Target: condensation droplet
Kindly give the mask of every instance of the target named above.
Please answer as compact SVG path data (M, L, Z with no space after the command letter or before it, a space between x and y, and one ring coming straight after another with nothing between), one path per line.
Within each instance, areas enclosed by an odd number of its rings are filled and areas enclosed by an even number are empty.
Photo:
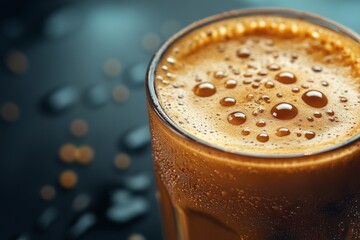
M246 99L248 100L252 100L254 97L254 95L250 93L246 95Z
M309 116L308 118L307 116L307 120L310 122L313 122L314 121L313 117Z
M283 97L284 96L280 93L278 93L275 95L279 98Z
M216 88L212 83L208 82L204 82L199 84L194 87L194 93L198 96L203 97L207 97L211 96L216 93Z

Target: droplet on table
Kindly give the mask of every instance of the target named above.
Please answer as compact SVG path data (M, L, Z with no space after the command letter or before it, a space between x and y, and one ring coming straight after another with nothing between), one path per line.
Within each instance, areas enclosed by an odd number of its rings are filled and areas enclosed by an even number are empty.
M107 86L103 84L98 84L96 85L91 87L85 94L85 100L86 104L90 106L90 107L97 108L102 106L106 104L110 98L110 92Z
M5 61L6 65L10 71L14 74L18 75L22 75L26 73L29 65L28 60L24 53L21 52L17 50L13 50L9 52L8 52L5 57Z
M70 127L70 133L75 137L79 138L85 136L88 131L88 125L86 121L82 119L75 119L71 122Z
M43 103L44 110L48 113L56 114L61 113L69 109L74 106L77 102L79 98L79 94L78 90L74 87L69 85L67 86L60 87L50 93L45 99Z
M105 75L110 78L114 78L118 77L121 73L122 69L122 65L120 61L116 58L109 58L104 62L103 69Z
M133 129L126 133L125 134L122 139L122 144L127 150L132 151L136 151L141 149L149 145L150 143L150 138L149 127L148 125L144 125Z
M151 179L149 175L145 173L141 173L136 175L126 177L124 181L124 184L127 189L137 192L138 191L144 191L148 189L150 187L151 183Z
M52 201L56 196L56 191L54 187L50 185L45 185L41 188L40 193L40 197L45 201Z
M19 108L16 103L11 102L7 102L7 103L2 104L0 108L0 113L3 120L7 122L14 122L18 119L20 114Z
M121 103L125 102L128 98L130 93L127 87L123 85L118 85L113 89L112 94L112 96L113 100L117 103Z
M66 234L69 239L77 239L84 235L87 232L97 223L97 218L95 214L93 213L86 213L82 215L81 215L72 226L68 229Z
M35 229L42 232L42 231L46 231L56 220L58 216L58 210L54 207L49 207L41 214L35 225Z

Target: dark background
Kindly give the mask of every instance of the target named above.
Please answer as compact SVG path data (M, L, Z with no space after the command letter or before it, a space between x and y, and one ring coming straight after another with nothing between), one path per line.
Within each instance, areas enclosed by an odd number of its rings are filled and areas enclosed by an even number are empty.
M134 233L141 234L145 239L156 240L161 239L160 221L155 196L149 140L146 130L147 116L143 83L146 67L152 55L162 42L182 27L198 19L227 10L249 7L283 7L300 9L320 14L360 32L360 0L336 1L293 1L187 0L180 1L158 0L121 1L91 0L0 0L0 108L9 102L17 105L19 112L17 120L10 122L0 116L0 240L56 239L127 239ZM86 166L61 163L58 154L60 147L66 143L91 146L95 153L93 161ZM58 183L59 174L70 168L78 174L78 182L72 190L64 190ZM76 118L86 120L89 130L85 137L77 138L70 134L69 125ZM127 153L131 158L131 165L123 171L114 167L114 159L117 153ZM112 91L119 85L127 87L129 94L127 100L120 103L112 99ZM27 66L20 71L12 69L8 59L15 50L23 56L19 61ZM40 196L40 190L45 185L54 186L57 195L50 201L44 201ZM115 65L121 65L121 72L112 77L103 68L108 59L115 59ZM117 205L124 214L115 220L106 215L113 205ZM114 194L129 193L132 200L114 199ZM139 210L127 211L138 199L142 204ZM55 102L51 102L51 97L57 97ZM66 105L60 102L64 100L69 100ZM53 95L60 92L64 96Z

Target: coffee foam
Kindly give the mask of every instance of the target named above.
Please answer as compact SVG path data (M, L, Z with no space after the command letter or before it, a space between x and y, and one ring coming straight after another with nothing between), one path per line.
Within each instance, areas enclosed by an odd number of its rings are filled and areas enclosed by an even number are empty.
M173 122L186 132L209 143L234 151L241 151L257 153L272 153L277 154L311 152L343 142L359 133L360 125L360 45L353 40L340 34L314 24L300 20L281 17L265 16L253 16L226 20L210 24L194 31L183 37L170 47L161 60L156 71L155 84L158 99L163 109Z

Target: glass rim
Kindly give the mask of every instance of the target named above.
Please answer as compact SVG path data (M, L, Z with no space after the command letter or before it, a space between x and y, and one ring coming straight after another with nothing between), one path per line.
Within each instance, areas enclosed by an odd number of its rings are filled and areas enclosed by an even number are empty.
M223 12L197 21L196 21L179 31L166 41L162 45L153 56L147 71L145 84L147 100L153 110L163 123L173 132L179 136L204 147L208 148L229 154L233 154L236 156L243 156L257 158L264 158L268 159L277 158L296 158L308 156L312 156L337 150L353 143L360 139L360 132L345 141L331 146L318 149L314 151L294 153L261 153L248 151L230 150L224 147L203 140L187 132L172 121L170 117L166 114L158 100L155 87L155 72L160 61L169 48L178 40L197 29L219 21L240 17L261 15L272 16L279 16L303 20L339 33L345 35L360 44L360 36L356 33L348 28L338 23L315 14L297 10L282 8L247 8Z

